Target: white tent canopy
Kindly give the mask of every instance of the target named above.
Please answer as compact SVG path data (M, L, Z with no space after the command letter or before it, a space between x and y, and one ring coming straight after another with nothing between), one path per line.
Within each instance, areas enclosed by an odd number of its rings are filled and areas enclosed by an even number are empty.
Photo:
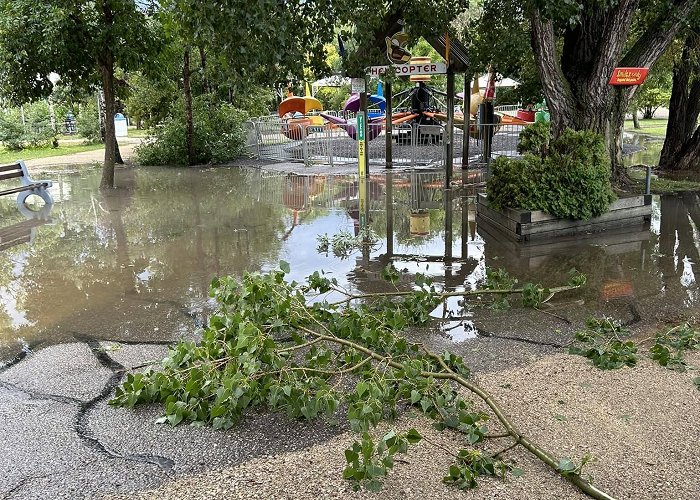
M497 73L496 78L495 87L516 87L520 85L520 82L509 78L505 78L501 75ZM487 85L488 79L488 74L485 74L479 77L479 87L484 89Z
M344 85L351 85L351 79L340 75L332 75L332 76L318 80L312 83L312 94L315 94L318 89L324 87L340 87Z

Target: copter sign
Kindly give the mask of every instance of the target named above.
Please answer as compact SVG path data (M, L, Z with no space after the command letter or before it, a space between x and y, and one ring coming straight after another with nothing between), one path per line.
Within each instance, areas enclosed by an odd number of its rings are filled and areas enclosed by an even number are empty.
M392 73L398 76L425 75L440 74L446 74L446 64L442 62L428 62L430 63L410 64L403 64L379 66L371 66L368 71L369 76L377 77Z

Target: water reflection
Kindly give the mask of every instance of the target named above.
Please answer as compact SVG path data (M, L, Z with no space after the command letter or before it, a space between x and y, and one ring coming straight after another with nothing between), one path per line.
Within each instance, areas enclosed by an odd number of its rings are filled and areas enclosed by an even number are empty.
M647 165L654 166L658 165L663 144L663 138L652 137L634 133L636 134L625 134L625 143L633 145L631 147L636 149L641 146L642 149L635 152L624 157L624 162L626 166L643 165Z
M52 194L56 202L49 218L36 222L30 235L0 248L0 360L8 357L22 343L61 342L83 337L129 341L168 340L193 333L208 308L208 285L214 276L275 267L281 259L291 263L293 279L301 279L322 268L348 287L364 291L390 290L394 286L381 279L381 271L389 262L406 273L398 287L408 287L417 273L427 274L443 287L473 289L484 283L486 267L504 268L518 279L556 286L566 281L568 271L575 267L589 276L588 287L571 299L588 313L608 313L624 319L694 312L698 304L697 278L700 211L697 194L656 199L651 226L535 245L516 244L475 224L474 196L484 186L479 172L466 172L447 189L441 172L402 172L372 175L362 187L356 175L320 176L268 173L256 169L121 169L117 176L118 189L99 192L99 170L56 174ZM441 320L444 334L457 342L477 335L484 325L504 323L504 313L486 308L465 309L456 298L432 314ZM316 236L344 231L359 235L361 194L365 192L369 226L380 239L378 245L345 258L316 251ZM0 200L0 213L4 229L27 223L11 200Z

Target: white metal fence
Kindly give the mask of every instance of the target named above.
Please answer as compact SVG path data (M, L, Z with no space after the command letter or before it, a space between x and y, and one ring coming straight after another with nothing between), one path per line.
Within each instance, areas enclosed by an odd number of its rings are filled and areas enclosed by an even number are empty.
M315 125L297 121L283 120L276 116L265 116L247 122L247 147L250 155L265 160L302 162L306 164L345 165L357 163L358 145L354 138L355 128L354 124L342 125L331 124ZM414 124L398 124L392 127L392 160L394 165L417 167L444 167L446 162L446 128L443 124L429 125ZM497 156L517 156L518 137L524 125L472 125L469 135L469 166L483 166L490 154L491 159ZM370 164L386 164L386 132L381 124L369 123L370 136L377 135L366 143ZM456 124L453 135L453 155L455 163L461 163L464 135L462 126ZM485 148L485 143L489 144L490 148Z

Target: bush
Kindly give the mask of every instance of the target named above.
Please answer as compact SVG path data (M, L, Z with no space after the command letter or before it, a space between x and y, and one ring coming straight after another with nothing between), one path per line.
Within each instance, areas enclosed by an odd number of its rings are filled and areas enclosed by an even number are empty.
M11 109L0 113L0 140L8 150L19 151L28 147L44 147L54 144L55 134L51 125L49 110L47 102L40 101L25 107L25 121L23 125L19 109Z
M210 104L206 98L198 98L193 102L194 126L194 164L222 163L239 157L244 151L246 139L244 123L247 119L246 113L226 103ZM183 103L181 99L174 107L174 114L167 119L162 126L155 130L155 135L136 149L137 161L144 165L187 165L186 122Z
M548 154L540 155L526 154L523 159L498 158L492 165L492 173L487 185L487 194L489 202L495 209L514 208L529 210L541 210L559 218L576 219L589 219L600 215L608 210L609 205L615 198L610 181L611 172L608 155L602 137L590 131L575 131L567 129L559 138L550 142Z
M22 124L19 111L15 109L11 109L5 112L0 112L0 141L9 151L18 151L24 148L24 128Z
M542 156L546 155L551 135L549 122L540 121L542 122L537 122L524 128L520 135L517 150L521 154L529 153Z
M79 113L76 119L76 124L78 133L81 137L85 138L87 143L96 143L101 142L102 136L100 124L100 120L95 99L91 99L81 104L79 109Z
M27 124L26 130L23 138L25 144L31 147L46 147L53 144L56 135L51 124L49 106L46 101L39 101L28 106L25 117Z

